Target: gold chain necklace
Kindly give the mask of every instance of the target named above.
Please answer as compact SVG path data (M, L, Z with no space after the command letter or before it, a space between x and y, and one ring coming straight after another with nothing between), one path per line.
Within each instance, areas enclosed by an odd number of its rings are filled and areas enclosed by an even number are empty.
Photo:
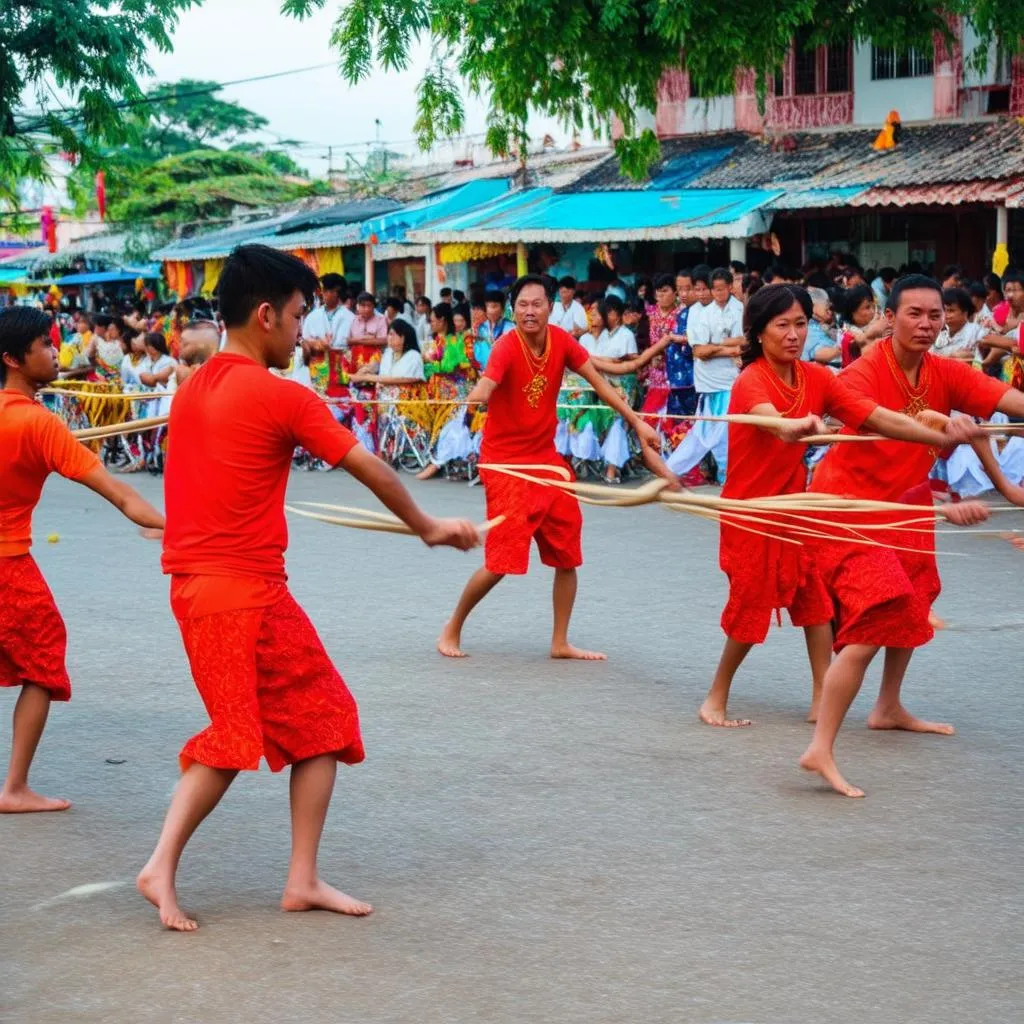
M806 393L806 376L798 359L793 364L793 385L787 384L765 360L760 360L758 364L764 377L773 385L784 401L789 402L788 408L779 410L783 417L790 417L803 407Z
M531 408L536 409L548 385L548 378L544 372L549 358L551 349L550 338L550 331L546 333L544 352L540 358L534 355L518 327L516 331L528 368L532 374L530 381L523 388L527 402Z
M913 386L896 360L894 352L894 344L891 339L882 342L887 364L905 400L905 406L901 411L905 414L912 417L929 408L927 400L928 385L927 358L922 359L919 370L917 387Z

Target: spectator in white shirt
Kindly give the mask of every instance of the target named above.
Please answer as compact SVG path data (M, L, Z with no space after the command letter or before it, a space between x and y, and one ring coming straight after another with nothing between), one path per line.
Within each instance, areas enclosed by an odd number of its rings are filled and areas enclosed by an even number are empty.
M694 380L698 398L698 415L724 416L728 411L732 385L739 373L738 363L744 339L742 327L744 305L731 294L733 280L730 270L719 268L710 274L711 302L700 310L694 324L692 310L687 325L687 335L694 358ZM724 483L727 463L728 439L727 423L714 421L698 421L669 459L669 467L680 476L685 475L710 452L717 463L717 482Z
M411 385L424 382L425 378L423 359L418 346L415 329L403 319L396 318L390 325L384 350L379 361L370 362L351 377L352 383L370 383L390 385Z
M975 359L979 343L989 345L1001 342L1004 336L989 331L983 324L972 321L974 306L970 293L963 288L948 288L943 290L942 297L945 315L945 324L933 344L932 350L935 354L971 363Z
M554 303L549 323L566 331L579 340L587 331L587 317L582 305L575 299L576 281L572 276L565 276L558 282L558 297Z
M303 324L303 341L314 351L323 351L329 348L342 349L347 348L349 332L355 316L343 301L347 298L347 283L340 274L328 273L321 278L322 303L309 313Z

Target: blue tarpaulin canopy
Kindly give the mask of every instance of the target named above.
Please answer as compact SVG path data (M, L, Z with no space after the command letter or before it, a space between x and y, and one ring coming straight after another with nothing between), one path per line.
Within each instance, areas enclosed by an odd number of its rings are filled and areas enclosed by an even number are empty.
M458 215L495 199L508 193L509 183L506 178L478 180L431 194L398 210L364 221L362 225L363 237L368 240L374 235L380 243L404 241L408 232L426 223Z
M537 188L509 194L457 217L431 222L409 233L410 240L435 243L452 241L508 243L579 242L670 240L692 237L744 238L768 229L770 217L761 210L783 193L779 190L741 189L697 189L555 193L551 189Z
M71 274L56 278L55 283L60 287L76 285L92 285L117 282L133 281L139 278L150 279L159 278L161 274L161 267L159 263L152 263L144 265L124 267L109 271L87 272Z

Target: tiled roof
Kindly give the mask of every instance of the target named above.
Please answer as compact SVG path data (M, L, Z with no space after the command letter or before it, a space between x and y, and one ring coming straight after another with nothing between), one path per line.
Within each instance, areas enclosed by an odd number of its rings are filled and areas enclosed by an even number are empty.
M1024 126L1016 119L1005 117L967 121L950 121L904 126L900 145L889 151L875 151L871 145L879 128L807 131L754 136L737 133L718 133L691 136L664 141L662 157L645 182L635 182L621 176L614 156L570 186L571 191L651 188L663 170L687 152L732 147L722 160L689 182L688 188L766 188L775 187L830 188L861 185L897 189L913 186L999 181L1024 177ZM949 197L928 202L951 202Z

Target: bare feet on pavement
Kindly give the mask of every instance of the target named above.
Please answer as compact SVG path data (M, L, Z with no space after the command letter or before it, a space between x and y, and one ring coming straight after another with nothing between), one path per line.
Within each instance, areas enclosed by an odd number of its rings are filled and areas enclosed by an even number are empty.
M281 900L281 908L286 911L295 912L322 910L353 916L367 916L373 912L373 907L369 904L361 902L318 879L311 887L294 887L286 888Z
M436 646L439 653L446 657L453 658L462 658L469 657L461 650L461 634L450 622L445 624L437 641Z
M602 661L607 660L607 655L603 653L585 650L573 646L569 644L552 646L550 656L554 659L562 659L592 661Z
M27 788L0 792L0 813L24 813L55 812L67 810L71 806L70 802L64 799L44 797Z
M821 755L809 748L799 760L800 767L806 771L817 773L837 792L844 796L854 798L864 798L865 792L849 784L838 770L833 759L830 755Z
M168 929L183 932L189 932L197 930L199 926L197 921L187 915L178 904L173 879L169 872L162 872L153 868L148 863L137 878L136 884L139 891L146 899L158 909L162 925Z
M881 710L876 708L868 715L867 723L869 728L879 730L897 730L944 735L955 735L955 729L951 724L937 723L922 720L909 713L904 707L900 706L892 710Z
M753 726L753 720L747 719L726 719L726 708L713 704L709 701L705 701L698 711L699 720L709 726L728 728L739 728Z

